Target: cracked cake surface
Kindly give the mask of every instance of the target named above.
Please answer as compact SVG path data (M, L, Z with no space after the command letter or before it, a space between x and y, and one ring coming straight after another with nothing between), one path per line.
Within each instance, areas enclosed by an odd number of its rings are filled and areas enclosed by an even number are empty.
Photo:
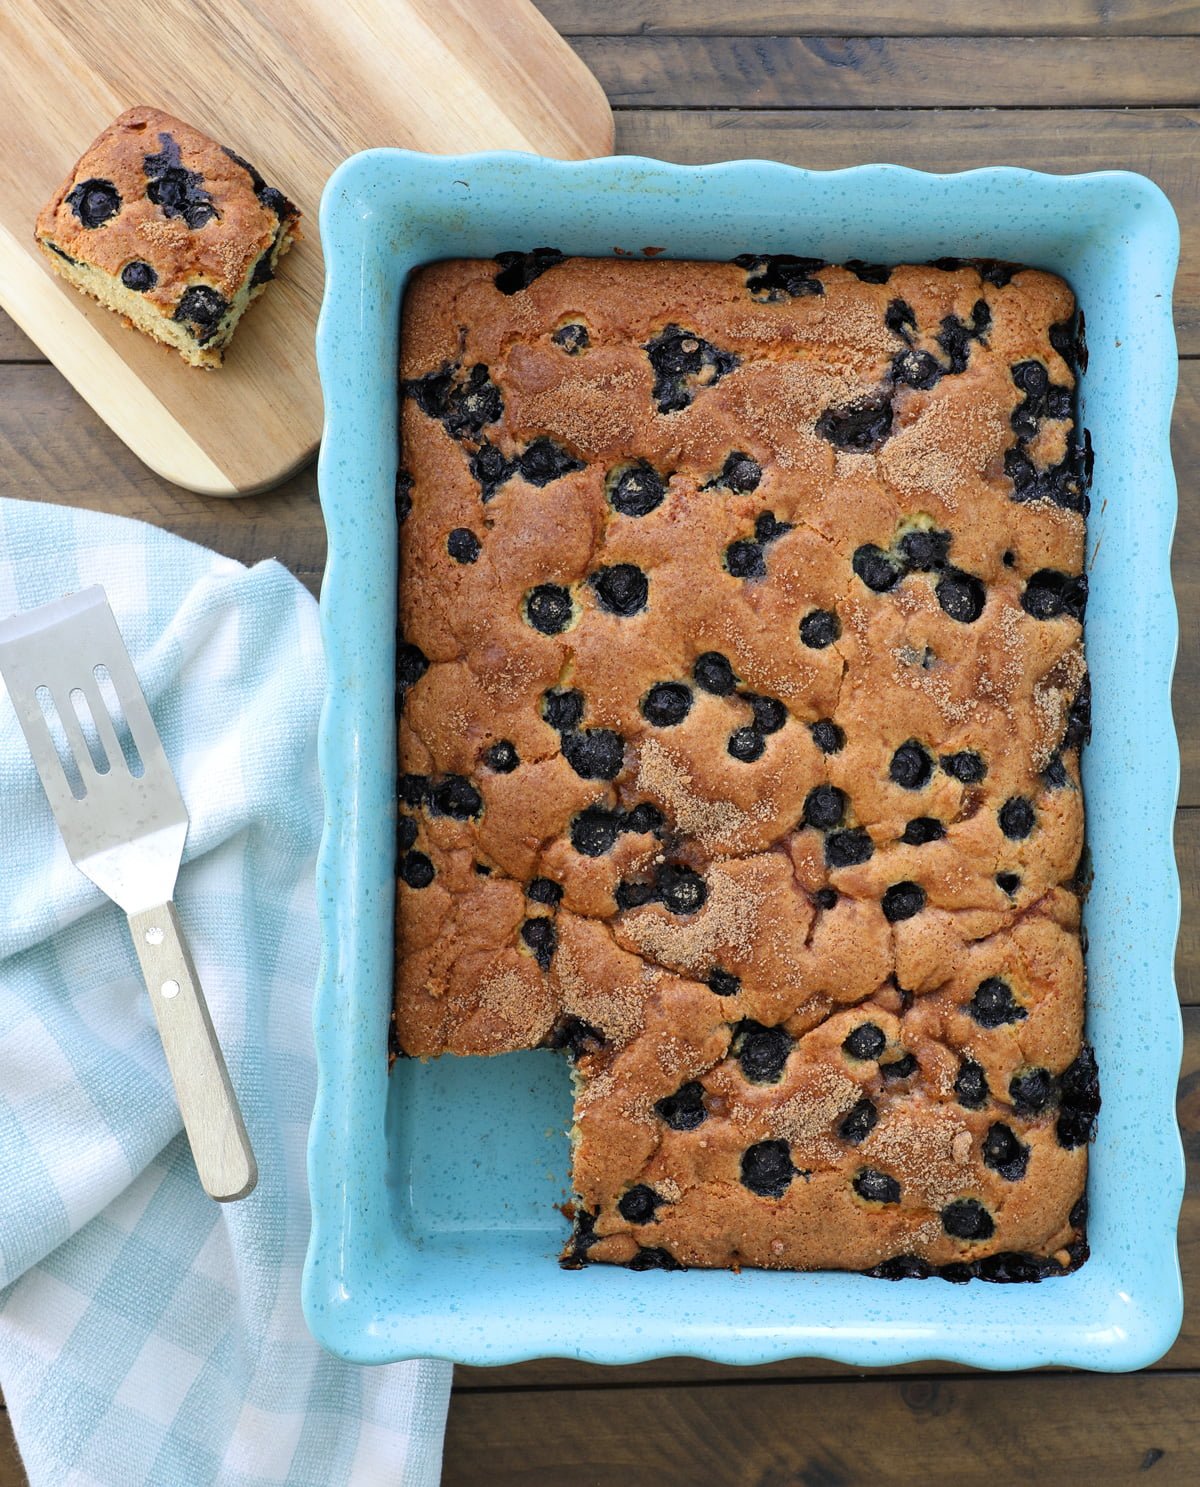
M395 1040L405 1055L489 1054L546 1045L575 1059L573 1263L875 1270L878 1274L1037 1279L1083 1260L1086 1152L1098 1103L1094 1061L1084 1041L1080 898L1084 822L1078 760L1091 713L1083 644L1085 510L1091 451L1075 429L1073 392L1084 344L1070 288L1047 272L959 260L891 268L747 253L729 263L571 259L552 249L423 267L406 292L401 351L399 794Z

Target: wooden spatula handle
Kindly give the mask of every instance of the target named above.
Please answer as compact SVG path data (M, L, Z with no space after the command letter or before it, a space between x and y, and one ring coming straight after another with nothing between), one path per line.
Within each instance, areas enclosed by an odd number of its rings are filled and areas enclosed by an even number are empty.
M177 1095L178 1102L202 1186L212 1198L225 1202L247 1196L258 1182L256 1162L189 950L183 937L173 902L127 916Z

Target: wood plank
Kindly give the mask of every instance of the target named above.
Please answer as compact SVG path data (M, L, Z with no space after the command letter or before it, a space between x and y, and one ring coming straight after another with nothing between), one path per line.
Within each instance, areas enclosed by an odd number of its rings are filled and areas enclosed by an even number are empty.
M27 1478L17 1448L8 1413L0 1400L0 1487L27 1487Z
M673 1358L616 1368L549 1358L501 1368L456 1368L455 1389L579 1388L637 1384L727 1383L831 1377L872 1378L938 1374L971 1376L975 1371L955 1365L926 1361L896 1369L859 1370L817 1359L796 1359L747 1368L734 1368L689 1358ZM1179 1228L1180 1255L1186 1302L1183 1326L1176 1344L1154 1368L1171 1371L1200 1369L1200 1007L1190 1006L1184 1009L1185 1042L1177 1105L1187 1162L1187 1185Z
M1200 1438L1195 1407L1197 1375L1144 1374L1126 1377L1039 1376L884 1379L796 1384L459 1393L451 1397L442 1487L557 1487L566 1482L608 1487L654 1482L659 1487L802 1487L840 1487L876 1481L899 1487L948 1482L970 1486L992 1482L1108 1487L1152 1468L1154 1484L1193 1483Z
M316 593L324 566L325 530L317 498L315 466L311 465L269 495L244 498L236 502L192 494L162 479L141 463L50 365L0 367L0 494L108 511L149 522L249 564L274 555Z
M4 311L0 309L0 363L15 362L46 361L45 357Z
M1042 0L1011 0L1005 5L963 5L960 0L877 0L869 6L856 7L831 0L741 0L734 6L726 0L624 0L599 6L592 0L534 0L543 13L564 35L666 35L670 34L899 36L908 35L1200 35L1200 6L1192 0L1060 0L1049 6Z
M1117 38L849 37L833 36L691 36L577 37L573 47L602 84L613 107L794 108L944 108L1017 107L1060 108L1124 106L1189 107L1196 103L1197 48L1173 38L1147 37Z
M714 111L647 109L617 113L617 151L691 163L752 157L778 160L826 170L878 159L934 171L956 171L989 164L1014 164L1059 173L1108 168L1130 169L1149 175L1168 193L1180 217L1184 251L1176 287L1176 322L1182 353L1200 354L1200 151L1197 146L1200 112L1180 110L1146 112L1113 110L895 111L888 110Z

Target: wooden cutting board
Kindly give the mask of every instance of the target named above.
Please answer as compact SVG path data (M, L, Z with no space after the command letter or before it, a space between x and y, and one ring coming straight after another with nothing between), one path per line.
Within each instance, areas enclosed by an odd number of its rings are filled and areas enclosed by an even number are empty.
M6 136L0 155L0 303L114 431L157 473L191 490L225 496L252 493L277 483L313 456L319 441L322 411L313 340L324 275L316 219L321 190L333 167L361 148L392 145L443 153L509 147L567 159L611 153L613 118L597 81L528 0L131 0L0 0L0 115ZM146 103L181 117L249 159L302 209L304 238L284 260L279 277L247 314L219 371L195 370L56 278L32 242L35 216L89 143L120 111Z

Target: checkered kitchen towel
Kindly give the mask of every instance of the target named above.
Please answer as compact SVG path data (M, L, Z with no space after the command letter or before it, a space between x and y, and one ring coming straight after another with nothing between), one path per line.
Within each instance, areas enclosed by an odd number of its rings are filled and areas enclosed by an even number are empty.
M0 683L0 1287L0 1384L33 1487L159 1487L426 1484L438 1481L450 1367L432 1362L363 1370L326 1356L306 1334L297 1294L308 1229L305 1141L315 1082L310 1000L318 951L313 865L321 823L314 739L323 680L316 608L310 596L274 561L248 569L140 523L73 510L0 499L0 616L99 582L107 589L193 822L176 898L259 1160L260 1184L250 1199L222 1207L204 1196L195 1174L123 915L71 866Z

